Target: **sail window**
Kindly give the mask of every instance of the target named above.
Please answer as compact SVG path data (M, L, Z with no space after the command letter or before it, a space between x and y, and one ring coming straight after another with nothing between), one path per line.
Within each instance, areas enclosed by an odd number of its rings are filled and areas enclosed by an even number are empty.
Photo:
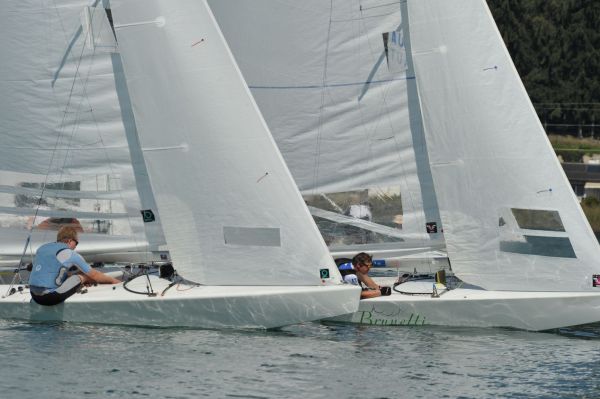
M304 199L327 245L333 247L394 242L402 242L403 209L399 187L387 187L383 188L374 188L344 192L326 193L305 195Z
M86 176L68 176L16 174L0 174L8 184L0 184L0 227L25 228L33 227L40 230L56 230L66 224L71 224L85 232L109 234L131 234L131 228L120 186L120 176L106 174Z
M15 198L15 206L19 208L34 207L41 205L59 207L62 201L64 202L63 206L70 205L79 206L80 202L80 198L70 198L65 195L63 198L56 196L53 199L47 196L40 199L39 196L43 188L46 195L49 193L59 190L68 191L80 191L80 181L64 181L66 182L52 183L47 183L45 186L41 183L22 182L17 186L26 189L36 189L29 192L25 190L16 193Z
M568 258L576 258L575 252L568 237L554 237L538 236L524 235L523 240L505 241L500 241L500 251L521 254L555 257Z
M112 10L109 8L105 8L106 15L108 20L114 37L116 42L116 34L114 26L114 23L112 15Z
M551 231L564 232L565 230L558 211L524 209L512 208L511 210L520 229L536 230Z
M499 246L500 251L520 254L567 258L577 258L570 240L565 233L565 229L558 211L552 210L543 210L516 208L504 208L500 210L499 224L498 222L500 239Z
M394 31L382 33L383 44L388 70L393 73L404 73L407 69L407 61L405 43L402 31Z
M225 244L232 245L257 246L266 246L277 247L281 246L280 232L280 228L248 227L224 226L223 228L224 240Z
M80 14L81 36L85 41L85 46L91 50L95 50L98 46L102 47L106 46L113 47L116 41L116 36L114 30L114 26L112 18L112 12L110 8L105 8L94 6L84 6Z

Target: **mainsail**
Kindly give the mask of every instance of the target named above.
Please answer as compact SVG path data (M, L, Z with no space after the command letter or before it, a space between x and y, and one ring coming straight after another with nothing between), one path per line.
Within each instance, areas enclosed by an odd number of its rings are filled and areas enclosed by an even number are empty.
M464 280L488 289L543 291L575 291L592 289L592 276L600 255L600 248L544 132L485 2L472 0L467 6L457 7L455 1L433 0L410 2L408 7L416 76L432 172L444 225L448 253L454 272Z
M100 2L78 1L74 0L57 3L43 3L31 1L4 4L0 12L3 23L0 28L5 38L0 45L3 56L1 66L0 133L2 137L0 164L0 227L3 237L13 237L4 241L0 254L14 264L16 255L21 253L30 227L36 231L28 255L34 252L37 245L55 239L57 224L71 221L87 233L95 233L94 246L102 241L102 235L106 236L106 245L90 249L90 240L84 239L81 248L82 252L147 251L149 238L151 247L157 249L164 240L161 232L145 234L140 215L140 203L132 161L135 157L127 143L135 134L133 122L128 116L119 79L119 64L115 38L106 13ZM152 202L151 192L142 191L147 201Z
M317 212L312 212L332 252L381 249L431 248L443 242L441 223L430 173L412 62L406 12L396 1L287 1L247 0L234 2L212 0L211 6L249 86L306 201ZM352 217L360 223L352 223Z

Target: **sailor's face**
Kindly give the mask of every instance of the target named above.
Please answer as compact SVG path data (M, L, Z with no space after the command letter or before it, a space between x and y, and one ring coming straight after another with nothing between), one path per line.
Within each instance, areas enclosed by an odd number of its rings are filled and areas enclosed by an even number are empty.
M361 263L357 265L358 271L362 273L368 273L372 265L372 263Z

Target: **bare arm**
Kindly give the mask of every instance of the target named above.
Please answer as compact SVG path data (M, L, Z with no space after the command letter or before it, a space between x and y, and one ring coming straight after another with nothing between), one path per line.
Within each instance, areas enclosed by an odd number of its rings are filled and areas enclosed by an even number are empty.
M362 273L356 273L357 277L363 284L370 289L363 290L361 294L361 299L373 298L381 296L380 286L376 284L368 274Z
M66 249L59 251L56 256L58 261L67 267L76 266L79 270L82 283L87 284L93 283L110 284L115 284L120 283L120 281L103 273L91 268L91 266L84 260L82 256L70 248L66 248ZM89 270L86 273L85 270Z
M91 283L95 282L101 284L117 284L122 282L118 280L95 269L91 269L89 272L84 274L88 281L84 281L84 283Z
M379 285L374 282L371 277L364 273L356 273L357 276L360 281L366 286L371 289L375 290L379 290Z
M361 293L361 299L365 299L378 297L381 296L381 292L379 289L375 289L373 290L363 290Z

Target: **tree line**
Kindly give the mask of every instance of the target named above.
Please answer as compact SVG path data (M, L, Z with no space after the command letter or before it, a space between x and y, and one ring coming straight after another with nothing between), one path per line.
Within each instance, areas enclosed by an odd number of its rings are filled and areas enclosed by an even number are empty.
M600 112L600 0L487 0L489 6L504 40L539 116L548 133L567 134L600 137Z

